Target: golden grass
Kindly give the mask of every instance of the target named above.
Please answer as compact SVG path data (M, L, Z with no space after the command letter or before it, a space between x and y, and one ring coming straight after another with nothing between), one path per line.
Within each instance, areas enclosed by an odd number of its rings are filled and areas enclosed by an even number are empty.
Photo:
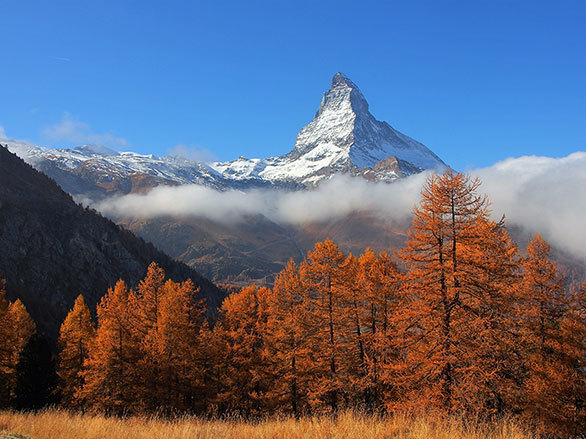
M107 418L97 415L81 415L59 410L48 410L37 413L0 412L0 434L18 434L35 439L103 439L128 439L231 438L286 439L305 438L330 438L367 439L374 438L419 439L525 439L534 437L513 421L505 419L500 422L488 425L480 425L457 419L442 419L437 416L422 418L415 418L404 416L397 416L382 418L348 412L335 417L313 417L297 420L290 418L252 422L236 420L206 420L198 418L184 418L168 421L154 418L134 417L125 419Z

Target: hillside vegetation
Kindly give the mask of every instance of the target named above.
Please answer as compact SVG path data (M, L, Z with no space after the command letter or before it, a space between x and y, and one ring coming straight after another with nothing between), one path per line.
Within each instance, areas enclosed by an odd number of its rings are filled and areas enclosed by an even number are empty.
M71 410L124 419L129 416L175 419L180 414L215 420L237 415L245 421L202 422L191 419L169 423L158 421L167 428L201 428L194 437L206 437L206 429L219 425L229 436L258 437L322 437L508 437L512 424L501 421L510 418L532 427L542 438L579 438L586 429L586 284L568 284L550 258L550 245L537 234L529 243L523 258L501 222L491 220L487 198L477 193L480 181L450 171L427 179L406 246L395 255L368 250L361 255L344 254L332 240L318 242L299 265L291 261L276 279L272 289L250 285L224 299L214 322L207 321L199 289L192 281L174 282L158 264L152 263L135 289L120 279L102 298L94 315L80 294L60 328L55 385L38 379L48 367L39 367L40 349L34 345L34 325L23 306L0 299L0 340L6 340L4 353L0 349L0 386L7 396L0 400L0 408L40 409L54 403ZM269 421L285 414L303 421ZM37 421L33 416L16 424L28 428ZM387 418L350 416L357 410Z

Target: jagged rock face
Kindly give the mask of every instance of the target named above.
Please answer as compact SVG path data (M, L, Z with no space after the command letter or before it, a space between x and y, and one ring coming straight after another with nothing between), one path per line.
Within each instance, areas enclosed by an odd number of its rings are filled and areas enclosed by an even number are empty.
M353 175L361 175L368 179L391 181L426 169L445 168L443 161L422 144L395 130L385 122L377 121L369 111L368 103L358 87L347 77L341 73L336 73L332 79L331 88L325 93L314 119L299 132L294 149L289 153L283 156L264 159L250 159L240 158L230 162L216 163L211 166L226 178L239 179L262 179L272 181L292 180L307 186L314 185L336 173L347 173ZM397 158L397 169L385 171L381 169L374 171L375 164L390 157Z
M99 145L86 145L72 149L47 149L12 141L6 142L11 151L55 179L69 193L86 198L97 199L113 193L143 192L157 185L199 184L222 190L231 188L242 189L253 187L277 187L293 190L311 187L337 173L343 173L366 178L373 181L391 181L426 169L441 168L446 166L435 154L422 144L397 131L385 122L377 121L369 111L368 103L358 87L345 75L336 72L332 80L330 89L324 94L318 110L312 121L299 132L293 150L286 155L261 159L250 159L242 157L232 161L206 164L175 156L159 157L128 152L120 153ZM396 166L374 168L376 164L392 157L397 158Z
M374 181L392 181L425 169L446 166L439 158L423 145L395 130L386 123L377 121L370 112L367 101L357 86L343 74L338 73L333 77L330 89L326 92L312 121L299 132L294 148L287 154L266 159L241 157L233 161L205 164L178 157L159 157L128 152L120 153L97 145L86 145L73 149L48 149L13 141L2 141L13 152L57 181L63 189L85 203L89 199L96 201L113 194L144 192L158 185L200 184L221 190L257 187L276 187L291 190L300 190L314 186L338 173L344 173ZM285 228L266 219L250 219L242 226L229 227L199 218L166 218L160 219L124 218L123 223L164 250L216 280L243 281L251 279L266 283L292 257L301 257L316 241L330 236L340 242L351 242L350 235L374 227L372 218L359 218L311 227ZM397 233L390 233L387 240L382 238L386 226L379 225L377 234L371 236L361 233L363 246L355 242L343 248L351 251L368 246L382 249L397 241Z

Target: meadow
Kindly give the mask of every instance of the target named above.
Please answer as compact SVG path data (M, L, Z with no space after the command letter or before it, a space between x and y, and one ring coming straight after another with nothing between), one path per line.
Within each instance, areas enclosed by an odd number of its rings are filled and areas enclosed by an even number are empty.
M171 420L149 417L108 418L101 415L83 415L55 409L36 412L22 412L6 411L0 412L0 436L42 439L100 439L105 438L130 439L243 438L274 439L317 438L335 438L362 439L371 438L416 439L527 439L535 437L531 432L511 419L506 418L494 423L484 424L459 418L447 418L436 415L417 417L400 415L385 417L346 412L338 416L308 417L297 420L291 417L249 421L236 418L208 419L184 416Z

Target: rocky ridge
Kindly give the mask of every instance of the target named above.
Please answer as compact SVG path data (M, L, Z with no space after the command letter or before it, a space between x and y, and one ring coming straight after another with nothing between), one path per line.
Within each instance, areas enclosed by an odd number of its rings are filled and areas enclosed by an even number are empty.
M295 190L311 187L339 172L361 177L374 181L391 181L428 169L445 168L444 162L427 147L394 129L387 123L376 120L369 110L369 105L358 87L342 73L335 73L330 89L324 94L316 115L310 123L300 130L293 150L284 155L262 159L241 158L226 162L201 163L179 156L160 157L129 152L118 152L99 145L85 145L72 149L50 149L15 141L2 141L10 150L35 167L53 178L70 194L95 200L113 193L123 194L146 191L157 185L200 184L220 190L259 187L276 187Z

